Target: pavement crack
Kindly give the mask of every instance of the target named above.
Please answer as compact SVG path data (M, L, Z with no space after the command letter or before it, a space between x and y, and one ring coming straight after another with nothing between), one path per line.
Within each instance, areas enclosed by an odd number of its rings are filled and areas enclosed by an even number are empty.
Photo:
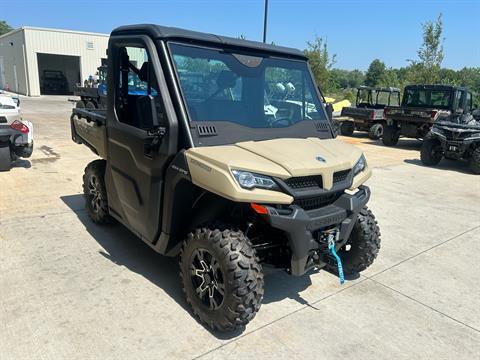
M476 332L480 333L480 330L457 319L437 309L410 296L383 283L375 279L370 278L366 278L372 281L379 285L380 285L402 296L407 298L412 301L425 307L451 320L472 330Z
M379 272L369 276L361 275L369 279L372 279L390 270L421 255L442 245L454 240L459 237L464 235L477 229L480 229L480 225L476 226L456 235L453 236L447 239L428 248L421 251L416 254L409 257Z
M319 310L312 305L317 304L338 294L353 288L369 279L365 277L353 285L346 287L342 288L337 291L317 300L302 306L299 308L272 321L261 326L247 333L238 336L233 339L226 342L199 355L191 359L199 359L224 347L241 339L267 327L277 322L306 309L311 309L311 308Z

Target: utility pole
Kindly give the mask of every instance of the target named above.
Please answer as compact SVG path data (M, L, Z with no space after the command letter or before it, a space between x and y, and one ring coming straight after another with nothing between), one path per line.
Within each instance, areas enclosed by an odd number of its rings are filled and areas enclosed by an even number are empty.
M264 20L264 26L263 39L263 43L266 43L267 27L268 9L268 0L265 0Z

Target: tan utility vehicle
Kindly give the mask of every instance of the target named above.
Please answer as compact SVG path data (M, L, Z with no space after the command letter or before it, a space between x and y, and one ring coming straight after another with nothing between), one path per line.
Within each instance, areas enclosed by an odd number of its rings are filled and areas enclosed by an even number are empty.
M371 172L361 151L334 139L330 122L310 72L307 60L300 51L248 41L151 25L120 27L112 32L108 49L107 110L72 109L72 140L88 146L104 160L95 160L86 167L83 180L87 211L94 222L103 223L116 219L161 254L180 257L180 272L186 298L198 318L210 328L227 331L243 326L253 318L260 307L264 291L262 264L271 264L299 277L312 269L326 268L340 275L362 271L374 261L380 246L379 229L373 215L366 207L371 192L364 184Z

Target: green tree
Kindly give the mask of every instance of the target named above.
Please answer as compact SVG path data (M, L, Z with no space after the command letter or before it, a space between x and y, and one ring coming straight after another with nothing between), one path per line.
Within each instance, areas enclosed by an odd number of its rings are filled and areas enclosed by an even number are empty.
M378 59L374 59L369 66L365 78L365 84L368 86L378 86L380 82L380 80L386 71L386 67L385 63Z
M383 87L398 87L398 89L402 85L398 77L396 69L390 68L384 71L380 77L379 81L378 81L377 85Z
M338 87L340 89L356 88L365 82L365 76L363 72L359 70L352 70L352 71L340 69L331 69L331 75L332 79Z
M0 20L0 35L6 34L7 33L13 30L15 30L9 25L8 25L6 21Z
M428 21L422 25L423 33L423 42L417 53L419 60L410 60L412 67L413 80L416 82L427 83L434 83L439 82L441 66L444 57L443 40L442 33L443 29L442 14L440 14L435 22Z
M326 94L335 88L330 72L336 61L336 54L330 56L328 48L327 42L317 36L313 42L307 41L307 49L304 50L305 55L308 57L311 69L317 83Z

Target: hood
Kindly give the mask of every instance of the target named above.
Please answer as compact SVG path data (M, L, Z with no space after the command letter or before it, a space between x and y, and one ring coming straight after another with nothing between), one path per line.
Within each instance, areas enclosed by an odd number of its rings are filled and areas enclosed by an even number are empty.
M306 139L275 139L271 140L242 142L232 145L205 147L194 148L187 150L187 155L195 160L229 172L233 169L246 170L275 177L284 178L317 175L323 175L324 187L328 189L332 186L334 172L353 168L363 152L353 146L334 139L321 140L317 138L310 138Z

